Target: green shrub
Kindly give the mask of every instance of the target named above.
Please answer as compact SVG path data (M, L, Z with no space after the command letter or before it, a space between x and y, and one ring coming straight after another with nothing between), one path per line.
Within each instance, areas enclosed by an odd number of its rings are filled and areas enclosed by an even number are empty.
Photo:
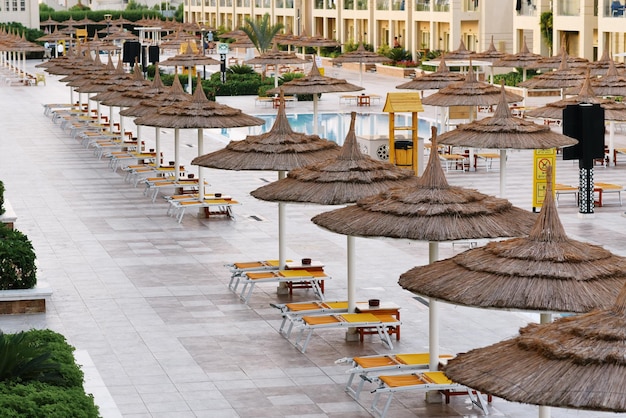
M25 235L19 231L10 229L6 226L0 224L0 290L17 289L28 289L33 288L36 284L36 277L35 254L31 243Z
M6 210L5 211L4 202L4 194L5 190L4 185L2 181L0 181L0 215L4 214Z
M74 347L68 344L63 336L50 330L32 330L24 333L2 335L0 362L6 378L0 382L0 416L22 418L96 418L100 417L92 395L85 394L83 386L83 373L76 364L73 355ZM26 367L20 365L30 358L36 358L46 356L48 365L39 373L34 372L43 362L35 362ZM54 371L54 379L40 378Z

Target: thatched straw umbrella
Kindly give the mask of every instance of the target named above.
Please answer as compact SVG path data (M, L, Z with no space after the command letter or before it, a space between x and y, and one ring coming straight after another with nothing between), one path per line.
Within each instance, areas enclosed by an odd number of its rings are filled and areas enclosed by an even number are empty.
M404 89L419 90L423 92L423 90L440 89L444 88L456 82L461 82L465 80L466 76L458 72L451 72L443 57L438 66L436 71L425 75L424 73L408 82L396 86L397 89Z
M379 161L361 153L358 146L355 132L356 112L352 112L350 127L340 153L335 157L297 169L291 170L285 178L257 189L250 194L256 198L263 200L285 202L313 203L325 205L336 205L353 203L364 197L371 196L395 187L404 187L415 185L416 179L412 171L399 168L387 162ZM355 267L355 253L354 237L347 236L347 274L349 311L354 312L356 304Z
M451 258L424 266L414 267L400 276L399 285L405 289L417 294L459 305L482 308L517 310L547 313L557 312L570 313L585 313L594 309L611 307L621 288L626 284L626 258L615 255L601 247L568 238L558 216L549 176L548 188L541 212L528 236L490 243L484 246L468 250Z
M453 83L422 100L423 104L435 106L442 106L446 107L453 106L488 106L497 104L500 100L501 94L500 88L484 82L478 81L470 64L469 70L463 81ZM519 102L524 99L520 96L509 92L505 92L506 103Z
M443 371L453 380L478 390L498 396L509 401L564 408L619 412L626 412L626 366L624 358L626 319L626 286L621 291L612 307L581 315L562 318L550 324L532 324L520 329L520 336L486 347L472 350L449 361Z
M278 82L279 74L278 70L280 65L295 64L305 64L307 61L296 56L295 53L291 53L279 51L276 44L274 44L272 49L264 53L259 56L246 61L244 62L247 64L260 64L264 65L271 64L275 67L274 73L275 87L278 87Z
M192 69L197 65L219 65L220 61L214 59L200 53L194 53L191 46L191 42L187 39L187 48L185 53L179 54L160 62L159 65L164 66L175 66L188 67L188 92L192 93Z
M423 99L422 104L447 107L454 106L471 106L471 109L476 109L476 106L491 106L500 102L502 93L500 88L488 83L477 80L470 61L470 65L469 70L464 81L453 83L441 89L437 92ZM505 99L507 103L523 101L523 97L516 94L505 91ZM470 109L470 122L474 117L474 111ZM469 157L470 161L473 159L473 148L471 148ZM475 170L470 162L470 171Z
M527 77L527 70L529 66L534 64L543 58L543 55L531 53L528 49L526 41L524 36L522 49L517 54L508 54L493 63L493 67L518 68L523 68L523 81L525 81Z
M339 149L338 145L314 135L308 135L292 131L287 119L284 107L284 100L281 100L275 121L270 131L259 135L249 136L240 141L231 141L224 149L194 158L192 164L213 168L231 170L251 170L278 171L278 180L285 178L285 172L331 158L337 154ZM286 261L285 248L285 210L284 203L278 202L279 265L284 266Z
M563 98L563 93L564 89L578 85L585 79L585 73L584 69L576 68L571 68L568 63L566 58L566 54L563 52L561 56L561 61L560 65L556 71L552 71L540 74L530 79L518 84L519 87L523 87L530 90L537 89L559 89L561 92L561 98Z
M583 70L587 68L589 63L587 59L579 57L575 57L568 55L565 49L565 45L562 45L559 54L551 57L544 57L535 63L528 66L529 69L558 69L561 65L564 56L569 68L573 69L577 68Z
M152 88L142 92L127 92L126 94L131 97L131 100L139 100L139 102L119 112L121 124L123 127L123 117L140 117L156 113L158 108L162 106L167 106L180 101L188 101L192 97L184 91L179 79L175 73L174 81L171 87L166 87L156 86L154 81ZM155 150L158 156L161 152L160 137L161 130L155 126Z
M505 52L498 51L495 47L493 37L492 35L488 49L482 52L477 53L471 57L476 60L490 62L492 65L490 68L490 74L491 78L490 82L493 84L493 63L503 58L507 55Z
M179 175L179 129L198 129L198 156L204 155L203 128L228 128L254 126L264 124L264 120L244 113L240 110L208 100L203 89L199 76L195 92L190 100L174 102L170 105L157 108L156 112L135 119L135 124L165 128L174 128L175 166L176 179ZM199 192L199 200L203 201L205 197L203 170L200 166L198 170Z
M474 58L475 52L467 50L463 40L461 38L458 49L443 54L441 57L442 58L448 61L466 61ZM437 62L437 58L432 60Z
M309 74L304 77L295 79L289 82L285 83L279 88L268 90L268 93L273 94L280 93L281 90L286 94L313 94L313 106L314 120L313 125L315 135L318 131L318 120L317 116L318 106L318 94L334 92L350 92L363 90L363 87L357 86L350 83L343 79L339 79L323 76L320 73L314 59L313 64Z
M618 71L616 63L611 59L608 63L608 67L605 73L600 77L592 77L590 80L593 91L596 95L602 97L606 96L621 97L626 96L626 76L622 74ZM580 88L572 87L565 91L566 94L578 94ZM594 74L590 72L590 76Z
M626 67L625 63L615 63L613 59L611 59L609 49L605 48L603 51L603 55L596 61L590 62L588 65L592 76L604 76L609 69L610 63L613 62L613 64L619 71L623 71Z
M393 61L389 58L380 54L366 50L362 42L359 42L357 49L353 51L342 54L332 60L332 63L340 63L355 62L359 63L359 85L363 85L362 79L363 71L363 63L382 63Z
M491 149L500 149L500 197L505 198L506 180L506 149L547 149L575 145L578 141L567 136L554 132L546 125L539 125L533 122L513 116L506 102L504 84L501 84L501 99L493 116L471 122L471 123L458 125L456 129L443 134L439 137L439 142L444 145Z
M432 127L432 140L433 149L423 175L418 180L417 187L393 189L374 196L361 199L354 205L317 215L311 219L317 225L328 230L345 235L368 237L385 237L429 241L429 263L438 260L438 242L466 239L509 237L525 235L530 230L535 218L532 213L513 206L509 201L485 195L477 191L448 185L436 151L436 128ZM437 303L431 300L429 310L431 370L436 370L439 346L438 333Z
M533 118L556 119L556 120L563 119L563 110L569 105L577 105L583 103L598 104L605 110L605 120L610 121L609 134L609 155L613 155L614 143L614 126L616 121L626 121L626 104L608 99L598 97L592 87L588 72L578 95L554 102L550 103L543 107L537 108L525 113L527 117Z

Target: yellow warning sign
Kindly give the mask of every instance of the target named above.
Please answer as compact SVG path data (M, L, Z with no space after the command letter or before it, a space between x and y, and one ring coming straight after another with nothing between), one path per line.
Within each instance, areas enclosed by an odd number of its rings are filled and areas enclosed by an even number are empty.
M547 183L547 174L549 167L552 167L552 189L554 194L554 192L556 173L555 169L556 165L556 148L540 150L534 150L533 169L533 209L537 208L541 208L546 195Z

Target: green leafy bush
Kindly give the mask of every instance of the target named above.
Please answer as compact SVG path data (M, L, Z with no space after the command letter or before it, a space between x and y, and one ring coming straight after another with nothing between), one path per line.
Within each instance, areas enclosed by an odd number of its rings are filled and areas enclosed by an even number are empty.
M4 194L5 190L4 185L2 181L0 181L0 215L4 214L6 210L4 206Z
M33 288L36 284L36 277L35 254L31 243L24 234L16 230L9 229L7 226L0 224L0 290L19 289L28 289Z
M74 347L68 344L63 336L50 330L33 330L16 334L1 334L0 343L0 374L0 416L22 418L96 418L100 417L92 395L86 394L82 385L83 373L75 363L73 355ZM40 359L44 357L45 361L38 360L27 363L28 359ZM52 380L48 378L51 373L55 376Z

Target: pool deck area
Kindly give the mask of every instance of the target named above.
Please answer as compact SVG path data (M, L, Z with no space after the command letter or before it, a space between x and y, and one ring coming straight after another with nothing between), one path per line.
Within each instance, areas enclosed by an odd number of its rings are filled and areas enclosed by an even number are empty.
M49 328L62 333L77 350L77 358L86 372L86 389L94 395L104 418L361 418L370 417L373 385L368 384L358 402L345 393L348 365L335 363L340 358L378 354L424 352L428 350L428 307L396 283L403 272L428 262L428 243L404 240L356 238L357 294L360 301L375 298L401 306L402 336L391 351L374 335L365 335L365 342L345 341L344 330L316 332L304 354L280 334L281 315L269 304L316 299L311 290L295 289L293 296L276 294L276 283L258 284L246 305L228 287L230 275L227 263L278 258L278 205L253 198L249 192L277 179L276 172L204 170L210 191L231 195L242 205L234 207L235 220L220 216L203 218L187 213L180 224L167 214L168 204L160 197L153 203L142 189L126 182L122 172L115 172L43 114L43 104L70 102L69 88L58 81L60 77L46 74L46 85L17 87L0 84L0 111L3 115L0 142L0 177L6 188L5 196L17 215L16 228L28 235L37 252L38 278L52 289L45 314L0 316L0 329L7 333L34 328ZM320 229L310 221L312 216L335 207L288 204L286 208L287 257L296 260L307 257L324 262L324 271L333 278L324 286L327 300L346 299L346 237ZM441 303L440 351L454 354L516 336L520 327L539 318L537 314L475 309ZM610 193L592 217L580 218L574 201L563 195L557 208L568 237L600 245L619 255L626 256L626 218L616 196ZM422 395L408 392L396 395L386 418L454 418L483 416L463 396L453 397L450 404L428 404ZM508 151L506 196L514 205L530 210L532 203L532 151ZM448 183L495 195L499 194L499 170L482 167L475 171L449 170ZM538 416L538 407L495 399L488 409L492 417L523 418ZM339 94L322 94L318 112L381 112L384 100L366 107L340 102ZM363 72L365 92L383 97L407 80ZM276 114L272 106L255 106L254 96L218 97L218 101L251 114ZM181 161L191 173L198 169L189 163L197 154L197 130L180 130ZM594 171L595 182L626 184L626 163L608 167L598 165ZM626 418L626 414L552 409L553 418ZM577 185L578 163L557 159L556 182ZM448 258L484 240L440 244L440 258ZM227 140L216 131L205 130L205 153L224 148ZM165 162L173 159L173 129L160 129ZM327 67L326 75L358 84L359 72ZM312 113L312 102L292 102L286 112ZM155 129L141 128L146 148L154 147ZM616 147L626 147L626 135L616 134ZM526 105L539 106L548 99L531 97ZM422 117L436 118L435 109L427 106ZM38 72L35 61L26 63L28 72ZM137 131L129 118L125 119L126 129Z

